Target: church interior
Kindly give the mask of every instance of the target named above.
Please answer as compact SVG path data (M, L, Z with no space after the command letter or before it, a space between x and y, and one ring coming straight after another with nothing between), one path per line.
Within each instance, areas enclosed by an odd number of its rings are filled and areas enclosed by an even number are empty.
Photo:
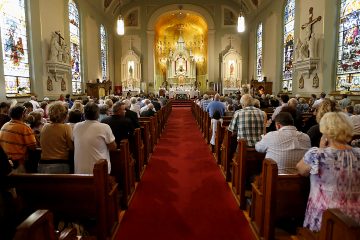
M0 239L172 239L176 240L209 239L284 239L311 240L360 239L360 114L360 0L199 0L195 1L177 0L0 0L0 39L2 59L0 65L0 157L5 159L0 166L1 191L0 202ZM51 105L60 102L67 102L66 115L59 123L70 125L72 147L65 151L70 168L67 173L52 174L38 171L46 160L40 132L36 132L29 121L24 120L39 138L33 150L20 138L10 143L6 136L13 118L16 106L24 106L23 116L30 109L42 108L42 125L53 124ZM100 136L107 152L94 163L89 174L77 170L78 153L75 131L80 131L79 123L98 120L103 126L107 118L118 114L133 125L126 130L129 136L119 140L110 122L115 149L111 149L110 134ZM258 149L271 131L280 132L291 125L306 139L292 142L293 153L306 144L291 171L283 171L278 161L270 157L282 154L291 144L279 145L271 156L269 146L262 152ZM315 184L329 180L330 175L314 180L322 164L334 167L334 179L340 179L337 187L325 189L335 195L341 191L342 203L331 205L326 197L314 194ZM326 150L310 163L310 157L315 158L313 147L348 151L343 162L319 163L324 155L330 156ZM26 147L24 155L26 172L16 172L15 153L9 154L7 147L12 144ZM341 112L338 123L334 119L326 130L324 122L328 112ZM248 108L261 109L251 123L243 120L250 117L241 111ZM80 112L78 124L70 121L70 114L77 103ZM336 126L340 129L349 118L352 125L340 133L326 134ZM311 197L324 198L329 207L311 205ZM292 124L287 122L281 108L289 108L295 100L295 110L289 110ZM247 126L260 132L253 145L250 135ZM323 208L317 219L310 219L316 207ZM98 118L91 119L91 107L98 109ZM106 130L83 130L83 136ZM55 132L50 141L64 137ZM6 171L9 159L14 170ZM281 137L273 135L269 141L275 142ZM58 165L61 158L53 158L54 165ZM18 135L26 138L26 131L22 130ZM89 143L83 150L95 145ZM262 125L256 125L261 117ZM316 133L311 131L316 124Z

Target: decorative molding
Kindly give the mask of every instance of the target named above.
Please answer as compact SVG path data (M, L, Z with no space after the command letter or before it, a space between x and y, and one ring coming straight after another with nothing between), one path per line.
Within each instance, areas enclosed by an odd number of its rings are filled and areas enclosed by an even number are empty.
M310 78L310 76L313 72L313 71L317 69L319 64L320 60L319 58L307 58L309 59L299 60L295 62L294 63L294 67L295 71L296 71L303 75L307 78Z
M64 79L66 74L70 74L71 69L71 65L66 63L56 62L50 61L46 61L47 71L52 79L53 79L57 82L60 79Z

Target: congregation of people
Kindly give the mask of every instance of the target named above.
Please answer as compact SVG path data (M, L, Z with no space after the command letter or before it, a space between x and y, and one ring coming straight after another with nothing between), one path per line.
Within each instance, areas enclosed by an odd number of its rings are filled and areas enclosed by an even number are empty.
M117 148L121 140L128 139L130 144L134 144L132 137L135 129L140 127L139 116L152 116L168 101L161 96L160 100L153 96L146 98L144 96L124 98L114 96L98 99L89 98L72 100L68 94L65 98L61 95L59 99L50 103L48 97L39 103L34 95L30 101L12 106L6 102L0 103L0 145L12 165L12 171L20 173L27 172L26 165L29 150L41 148L41 157L36 172L45 173L72 173L69 160L69 152L74 151L74 173L85 174L92 174L94 163L100 159L106 159L108 163L108 170L111 171L109 152Z
M273 160L277 163L278 173L287 172L299 173L304 176L310 176L311 187L304 222L304 226L315 232L320 232L322 215L326 209L337 208L360 223L360 193L359 189L360 173L360 146L358 138L360 137L360 104L352 105L350 99L345 95L337 102L333 97L327 98L325 93L320 93L319 98L314 94L307 100L299 95L291 98L288 94L281 94L277 96L261 94L253 96L245 90L243 93L221 96L217 94L210 96L206 94L194 102L204 111L208 113L211 120L211 139L210 143L214 150L216 132L219 122L223 122L224 117L232 116L228 129L237 140L245 139L248 147L255 148L257 152L266 153L265 157Z

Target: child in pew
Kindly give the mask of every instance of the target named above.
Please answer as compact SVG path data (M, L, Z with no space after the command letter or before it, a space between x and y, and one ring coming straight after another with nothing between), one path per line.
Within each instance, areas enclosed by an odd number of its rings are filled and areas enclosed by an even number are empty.
M211 129L212 135L210 143L212 147L212 151L214 154L215 150L215 140L217 127L217 123L220 121L222 125L223 120L219 111L215 111L211 120Z

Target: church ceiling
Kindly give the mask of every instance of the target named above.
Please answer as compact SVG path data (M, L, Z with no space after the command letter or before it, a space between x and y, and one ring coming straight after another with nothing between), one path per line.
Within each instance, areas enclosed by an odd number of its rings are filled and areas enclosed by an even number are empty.
M102 5L102 7L106 12L110 12L116 13L132 4L133 5L137 3L141 4L142 1L144 4L148 1L130 0L92 0L97 3L94 5ZM241 8L242 3L243 5L243 9L246 14L251 14L259 11L268 4L272 0L229 0L229 1L234 3L235 4L239 7L239 11ZM158 4L167 3L171 4L170 1L164 0L163 1L159 0L154 0L156 1L152 1L152 4ZM184 4L187 3L184 0ZM206 3L206 1L203 2Z

